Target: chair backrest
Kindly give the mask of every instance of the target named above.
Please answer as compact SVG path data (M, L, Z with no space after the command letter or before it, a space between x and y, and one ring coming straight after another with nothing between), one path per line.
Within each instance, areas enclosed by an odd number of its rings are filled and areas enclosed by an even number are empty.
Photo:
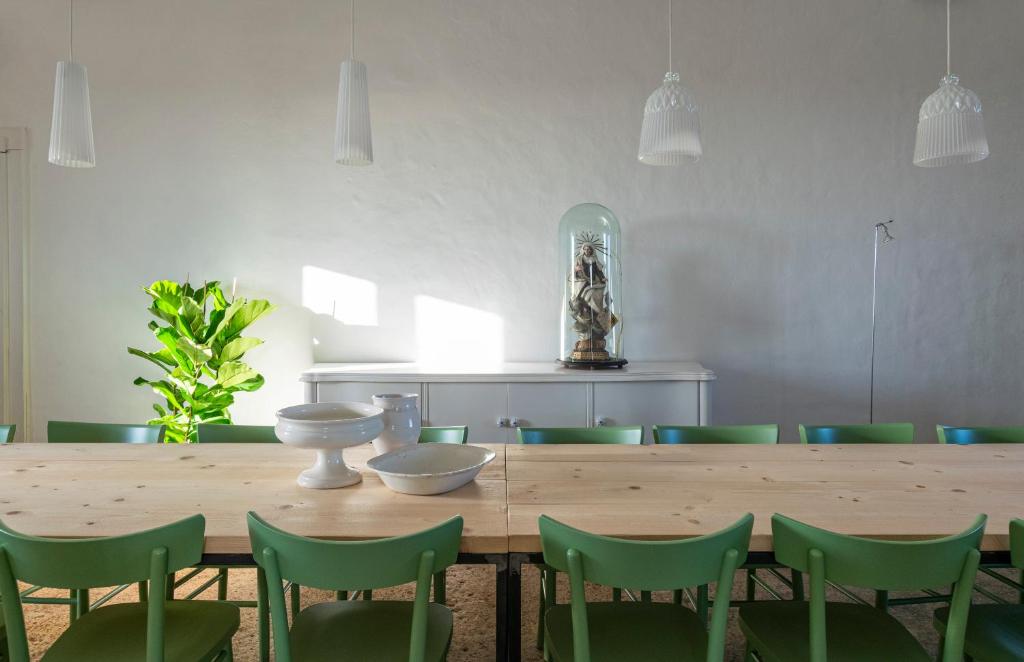
M164 426L158 426L127 424L94 423L61 421L51 421L47 424L47 439L49 443L122 443L137 444L162 443L164 435Z
M774 424L765 425L691 426L656 425L652 427L653 436L655 444L774 444L778 442L779 426Z
M466 444L468 439L468 426L450 426L446 427L422 427L420 433L418 443L437 443Z
M82 589L111 586L146 581L150 582L147 628L147 661L157 662L163 659L164 585L168 574L200 563L204 542L205 520L201 514L165 526L122 536L76 540L40 538L18 533L0 522L0 601L7 625L9 653L12 662L26 662L29 658L25 628L17 582L63 589Z
M731 526L709 535L681 540L657 541L635 541L596 535L573 528L544 515L538 519L545 564L569 574L575 659L579 662L587 662L590 656L584 581L609 586L627 586L646 591L676 589L717 582L716 596L731 596L734 573L746 560L754 518L748 513ZM715 601L712 613L707 660L723 660L729 603L726 597Z
M914 443L914 426L910 423L890 423L888 424L841 425L816 426L799 424L800 443L809 444L883 443Z
M197 443L281 443L276 435L274 426L243 425L225 424L199 424L197 432Z
M517 439L519 443L526 444L625 444L638 445L643 443L643 426L603 426L593 428L571 427L535 427L517 428Z
M825 608L826 582L880 590L909 590L930 589L955 585L945 637L944 659L961 659L967 614L980 555L978 550L987 518L982 514L962 533L938 539L915 541L889 541L847 536L811 526L776 513L772 519L773 543L776 561L810 575L810 642L812 662L826 661Z
M958 427L937 425L936 427L939 443L964 445L990 443L1024 443L1024 427Z
M326 541L295 535L272 526L252 511L247 517L253 557L266 576L276 659L280 662L291 662L287 616L282 581L289 581L303 586L333 590L375 589L415 581L416 585L410 646L410 660L422 660L425 651L426 631L426 614L432 575L456 563L463 527L463 517L456 516L432 528L405 536L365 541Z
M14 436L16 429L16 425L0 425L0 444L8 443L13 441Z

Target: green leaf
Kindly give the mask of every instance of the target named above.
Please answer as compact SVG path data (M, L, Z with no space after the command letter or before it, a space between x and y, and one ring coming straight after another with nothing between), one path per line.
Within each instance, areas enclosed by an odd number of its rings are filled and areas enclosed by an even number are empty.
M218 358L222 363L233 361L242 357L246 352L255 347L260 345L264 342L260 339L249 337L238 337L227 343L220 351Z
M242 299L237 299L227 308L224 320L215 338L214 343L225 344L239 335L243 330L261 317L272 311L275 307L266 300L255 300L249 301ZM231 314L233 307L235 311Z
M189 338L183 337L179 337L176 343L176 348L186 355L191 360L193 364L200 364L205 363L213 357L213 351L208 347L198 345Z
M259 373L246 364L239 361L231 361L223 364L218 372L217 383L225 388L233 388L249 380L259 377Z
M163 351L151 353L134 348L128 346L127 350L129 354L145 359L156 365L165 371L170 373L175 364Z

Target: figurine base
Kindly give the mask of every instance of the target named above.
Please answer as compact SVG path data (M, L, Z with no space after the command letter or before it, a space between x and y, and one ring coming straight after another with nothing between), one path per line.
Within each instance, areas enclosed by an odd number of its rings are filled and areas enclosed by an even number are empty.
M627 365L628 361L624 359L592 360L571 360L557 359L558 363L567 368L589 370L614 369L619 369Z

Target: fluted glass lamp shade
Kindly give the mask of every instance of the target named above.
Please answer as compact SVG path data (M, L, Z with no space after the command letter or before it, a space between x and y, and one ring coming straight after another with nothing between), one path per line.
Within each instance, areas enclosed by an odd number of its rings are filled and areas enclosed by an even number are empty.
M693 94L681 84L678 73L668 72L663 83L648 99L644 111L638 159L645 164L661 166L672 166L699 160L702 154L698 108Z
M370 165L373 161L373 156L368 96L367 69L365 63L350 59L342 62L340 74L335 145L334 155L337 163L344 165Z
M87 72L83 65L72 61L61 61L57 63L48 161L59 166L82 168L95 166L95 153Z
M923 167L936 167L977 162L986 158L990 153L985 133L980 100L974 92L961 86L957 76L949 74L943 78L940 88L926 99L920 110L913 164Z

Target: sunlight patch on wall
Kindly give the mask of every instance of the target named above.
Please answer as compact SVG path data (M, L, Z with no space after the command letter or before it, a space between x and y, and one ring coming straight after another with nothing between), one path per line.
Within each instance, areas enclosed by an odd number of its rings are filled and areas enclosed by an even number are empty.
M312 266L307 265L302 268L302 306L316 314L327 315L344 324L358 326L378 326L378 289L376 284L367 280Z
M504 361L504 324L502 318L496 314L444 300L422 295L414 299L417 359L420 364L449 368L468 368L495 365Z

